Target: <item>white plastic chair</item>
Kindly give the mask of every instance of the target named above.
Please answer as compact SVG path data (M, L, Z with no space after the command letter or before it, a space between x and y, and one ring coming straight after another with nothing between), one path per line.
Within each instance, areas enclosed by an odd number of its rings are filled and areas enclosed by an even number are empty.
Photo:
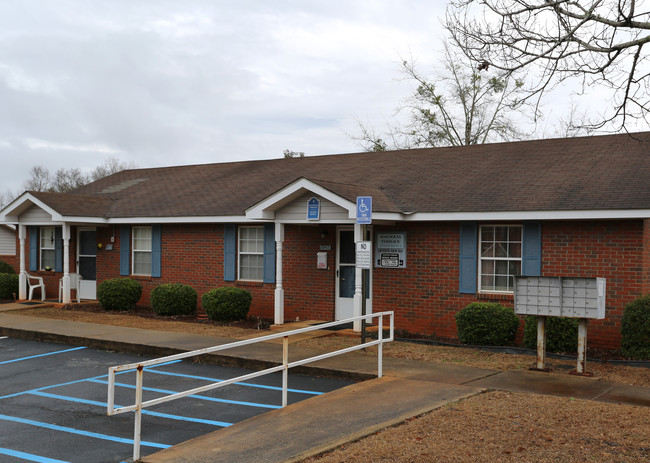
M82 278L80 274L76 273L69 273L70 283L70 289L76 291L77 300L80 304L80 282ZM63 278L61 278L59 282L59 302L62 302L63 284Z
M28 300L32 300L33 292L35 288L40 288L41 292L41 300L44 301L46 293L45 288L44 282L42 277L33 276L26 272L27 282L29 289L29 295Z

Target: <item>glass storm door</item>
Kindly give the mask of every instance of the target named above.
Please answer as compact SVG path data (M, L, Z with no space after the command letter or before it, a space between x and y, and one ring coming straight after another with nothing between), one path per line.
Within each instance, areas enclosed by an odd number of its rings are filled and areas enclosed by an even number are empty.
M337 230L336 291L336 306L335 310L336 320L346 319L354 316L354 300L356 273L354 231L350 229L339 229ZM370 296L370 281L366 290L366 313L372 313Z
M83 229L78 231L77 272L81 275L82 279L80 283L80 298L96 300L96 251L97 247L96 238L96 230Z

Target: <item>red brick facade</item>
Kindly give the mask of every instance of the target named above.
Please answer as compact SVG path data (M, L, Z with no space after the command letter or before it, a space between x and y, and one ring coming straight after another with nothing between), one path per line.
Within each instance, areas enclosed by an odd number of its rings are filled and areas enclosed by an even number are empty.
M606 319L589 321L589 347L616 348L620 345L620 324L625 305L642 294L650 292L650 220L548 221L542 223L542 276L602 277L607 279L607 300ZM373 311L393 310L396 315L396 328L451 339L456 337L455 314L463 307L478 300L495 300L509 306L513 304L511 295L459 294L459 222L420 222L400 224L392 227L375 225L372 232L406 232L407 242L407 268L374 268L372 274ZM152 289L161 284L181 282L195 287L200 297L211 288L227 285L243 286L253 294L252 315L273 319L275 284L224 281L224 226L220 224L163 224L162 230L161 278L133 277L143 284L142 304L149 304ZM283 246L283 286L285 293L285 321L300 319L334 320L335 316L336 260L336 225L286 225ZM103 247L97 253L97 282L120 276L120 244L119 227L97 228L97 240ZM39 271L37 275L45 277L49 297L57 297L59 273ZM327 269L317 269L316 254L324 249L327 253ZM75 269L75 239L70 241L70 269ZM113 249L107 250L107 244L113 244Z

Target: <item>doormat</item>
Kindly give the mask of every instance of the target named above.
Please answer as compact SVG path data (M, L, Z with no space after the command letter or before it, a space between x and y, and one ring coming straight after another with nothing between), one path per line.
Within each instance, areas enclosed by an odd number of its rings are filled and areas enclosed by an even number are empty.
M22 302L18 304L25 305L36 305L41 304L45 301L41 302L32 301L28 302Z

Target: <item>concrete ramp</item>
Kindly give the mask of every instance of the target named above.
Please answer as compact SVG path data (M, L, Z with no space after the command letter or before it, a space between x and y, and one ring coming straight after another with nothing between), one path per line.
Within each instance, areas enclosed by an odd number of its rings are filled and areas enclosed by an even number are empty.
M444 405L483 392L483 388L462 386L391 377L384 377L359 383L270 412L223 429L191 440L141 459L145 463L236 462L276 462L297 461L371 434L379 430L440 407Z

